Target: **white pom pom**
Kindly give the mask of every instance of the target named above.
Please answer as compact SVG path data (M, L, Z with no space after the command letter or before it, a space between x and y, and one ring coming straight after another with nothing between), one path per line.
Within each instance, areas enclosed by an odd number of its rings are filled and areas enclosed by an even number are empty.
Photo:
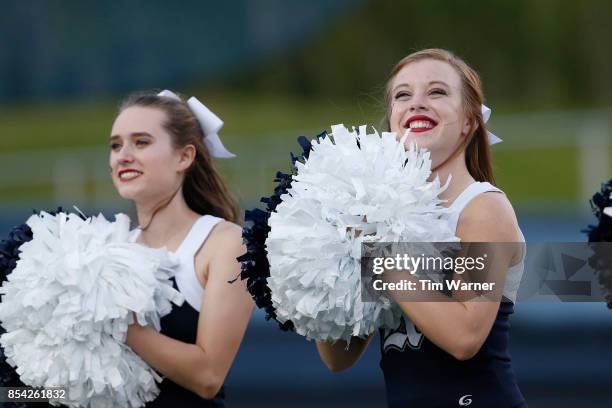
M437 178L432 182L427 181L431 173L430 154L413 146L406 151L403 140L397 141L394 133L366 134L366 126L360 127L359 134L349 131L342 125L332 126L332 136L312 142L312 149L305 163L296 163L298 173L293 178L291 187L269 219L270 232L266 241L270 271L268 282L279 322L292 321L298 333L310 339L327 341L350 340L351 336L365 337L381 327L397 328L401 314L399 308L385 297L375 302L361 302L360 255L362 242L446 242L457 240L446 219L447 212L438 196L447 186L441 186Z
M182 296L172 286L171 279L176 262L167 251L151 249L129 241L129 219L123 214L116 215L116 222L109 222L102 215L84 220L77 215L61 213L54 215L43 213L31 217L27 222L33 233L33 239L20 247L20 261L1 288L0 321L7 332L0 337L9 364L16 366L22 382L31 387L61 387L67 389L66 399L57 402L73 407L138 407L155 398L159 391L156 382L162 380L154 371L124 343L128 326L135 318L142 324L151 324L159 330L159 318L171 311L171 303L182 304Z

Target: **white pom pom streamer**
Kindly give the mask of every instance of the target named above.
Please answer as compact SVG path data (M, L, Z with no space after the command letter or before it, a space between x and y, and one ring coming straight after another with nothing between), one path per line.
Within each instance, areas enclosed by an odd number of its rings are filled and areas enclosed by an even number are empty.
M162 381L158 374L124 344L128 326L136 319L141 325L150 324L159 330L159 318L171 311L172 303L181 304L184 298L172 286L171 278L176 261L167 251L148 248L129 241L129 217L118 214L115 222L109 222L102 215L84 220L73 214L51 215L43 212L30 218L27 222L33 233L33 239L20 247L20 261L1 288L0 321L7 332L0 339L9 364L16 366L22 382L33 387L61 387L67 389L66 400L52 401L55 406L59 402L71 407L139 407L154 399L159 391L155 381Z
M401 310L388 299L381 296L376 302L361 302L361 242L458 242L447 220L447 212L438 196L449 185L441 186L437 178L432 182L427 181L431 173L430 153L412 146L408 151L404 147L405 136L398 142L394 133L368 134L366 126L361 126L358 133L350 132L342 125L332 126L332 136L312 142L312 149L305 163L296 163L297 175L293 177L291 187L269 219L270 232L266 241L270 271L268 282L279 322L292 321L298 333L308 338L325 341L350 340L351 336L365 337L381 327L394 329L399 325Z

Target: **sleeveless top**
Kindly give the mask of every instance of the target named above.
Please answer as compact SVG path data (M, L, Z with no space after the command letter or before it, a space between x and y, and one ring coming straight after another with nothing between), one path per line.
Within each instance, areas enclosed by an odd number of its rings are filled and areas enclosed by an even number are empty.
M515 311L513 307L524 266L525 251L523 246L521 261L508 269L503 295L496 318L489 334L481 348L474 357L465 361L460 361L427 339L405 314L396 330L380 330L381 346L381 360L380 365L384 375L389 407L449 407L458 406L491 407L524 407L526 403L518 387L511 363L511 358L508 351L509 331L509 315ZM465 189L449 207L449 220L455 231L461 212L473 198L482 193L490 191L504 193L487 182L474 182ZM524 237L521 231L521 238L524 243Z
M176 340L192 344L196 343L199 314L204 294L204 290L196 275L195 266L195 256L203 245L212 230L223 219L208 215L205 215L196 220L184 240L174 254L178 258L179 262L175 275L172 279L174 288L181 292L185 298L185 302L179 307L174 305L171 313L161 318L161 333ZM157 398L146 405L146 407L184 408L224 407L225 390L222 386L219 392L212 400L206 400L187 389L175 383L168 378L164 378L159 386L160 392ZM140 231L135 229L133 237L134 242L138 237Z

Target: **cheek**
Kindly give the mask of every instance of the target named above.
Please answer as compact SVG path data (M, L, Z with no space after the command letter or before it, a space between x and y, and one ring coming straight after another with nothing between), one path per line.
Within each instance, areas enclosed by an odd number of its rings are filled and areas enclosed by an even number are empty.
M139 158L144 170L148 175L148 178L154 180L160 184L164 185L169 184L173 184L177 175L175 171L173 171L176 163L176 158L169 152L163 150L153 151L155 150L150 150L143 153Z
M402 101L393 101L390 108L391 115L396 117L400 115L405 111L405 106L404 108L405 103Z
M463 108L460 102L453 100L447 99L438 101L438 107L442 113L450 119L458 122L463 116Z
M171 165L172 161L172 156L169 151L166 147L159 144L155 144L139 151L135 153L136 159L144 166L148 168L148 170L155 170L159 168L167 168Z
M441 114L448 116L456 116L459 110L457 109L460 108L454 104L452 100L446 99L439 99L435 101L435 105L438 110L439 110Z
M438 125L439 130L445 132L458 133L462 132L462 128L464 121L461 107L458 108L451 103L446 102L442 102L437 105L437 113L440 119L441 119Z
M113 169L117 166L117 163L118 161L115 154L112 151L109 155L108 163L110 168Z
M397 133L402 127L400 123L399 123L402 117L404 110L402 106L401 102L395 102L391 105L389 118L390 126L390 130Z
M119 161L118 160L116 155L112 153L109 156L109 162L108 160L111 176L112 181L116 184L118 180L117 181L117 177L116 173Z

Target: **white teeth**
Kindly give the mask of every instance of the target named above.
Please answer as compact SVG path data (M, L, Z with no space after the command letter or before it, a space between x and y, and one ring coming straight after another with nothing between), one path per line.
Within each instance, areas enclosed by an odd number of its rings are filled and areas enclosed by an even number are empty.
M411 121L409 125L411 129L424 128L432 128L434 127L433 123L432 123L428 121Z
M125 179L129 179L134 178L140 175L142 173L135 171L128 171L130 172L125 172L120 174L119 178L123 180Z

